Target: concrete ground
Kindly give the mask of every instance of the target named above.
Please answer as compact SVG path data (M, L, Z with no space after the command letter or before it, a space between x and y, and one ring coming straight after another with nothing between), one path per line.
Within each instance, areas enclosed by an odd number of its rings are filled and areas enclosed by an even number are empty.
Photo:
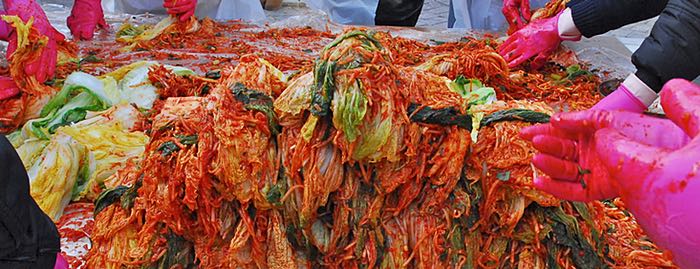
M623 43L630 51L634 52L640 46L642 42L649 34L657 18L653 18L648 20L625 26L616 30L608 32L604 35L615 37Z

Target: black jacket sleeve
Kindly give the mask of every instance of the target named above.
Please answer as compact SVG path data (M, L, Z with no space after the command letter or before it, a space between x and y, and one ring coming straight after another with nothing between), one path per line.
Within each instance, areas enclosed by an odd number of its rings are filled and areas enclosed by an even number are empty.
M29 188L29 179L20 158L5 136L0 135L0 268L42 268L41 264L53 264L60 246L59 234L53 222L39 207L30 195Z
M659 17L652 29L650 36L646 38L640 47L632 56L632 62L637 68L636 75L652 89L658 93L666 82L674 78L683 78L689 80L695 79L700 73L700 0L670 0L668 4Z
M601 34L628 24L651 18L659 15L667 4L669 0L573 0L566 5L571 9L573 19L576 26L583 36L590 37Z

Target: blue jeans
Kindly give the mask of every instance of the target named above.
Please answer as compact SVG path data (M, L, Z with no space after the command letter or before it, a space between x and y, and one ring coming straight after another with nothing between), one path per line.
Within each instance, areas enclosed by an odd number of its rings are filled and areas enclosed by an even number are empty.
M447 27L450 28L452 28L455 22L455 20L453 4L452 0L450 0L449 5L448 23Z

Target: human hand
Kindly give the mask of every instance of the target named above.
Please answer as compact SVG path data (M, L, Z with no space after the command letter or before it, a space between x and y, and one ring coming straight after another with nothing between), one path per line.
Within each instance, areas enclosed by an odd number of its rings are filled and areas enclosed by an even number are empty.
M509 29L519 30L527 25L531 18L532 13L531 13L529 0L503 0L502 12L510 26Z
M40 33L48 38L47 44L43 49L40 56L34 61L25 64L24 68L27 75L34 75L39 82L43 82L53 76L56 68L58 41L62 41L66 38L52 26L48 20L45 14L37 2L33 0L5 0L5 10L8 15L13 15L17 16L27 23L32 17L35 22L31 25ZM9 35L9 42L7 50L7 58L10 59L17 47L17 42L16 31L13 30Z
M601 156L600 160L619 184L621 197L625 204L644 230L656 244L672 252L675 263L682 268L700 268L700 229L696 228L700 226L700 175L697 171L700 167L700 113L700 87L686 80L677 79L667 83L661 93L661 103L669 119L688 136L693 138L682 147L657 145L638 136L644 134L639 132L637 138L613 128L604 128L595 133L596 148ZM672 138L676 130L668 130Z
M523 138L532 141L533 145L540 153L533 158L533 164L547 175L536 178L534 182L535 186L562 199L581 201L588 201L614 198L620 195L620 189L618 183L601 161L601 157L596 149L596 131L607 128L611 129L648 144L667 149L677 149L688 143L689 138L681 129L668 120L653 117L631 112L613 112L592 109L584 111L569 113L561 113L554 116L549 124L537 125L525 128L520 132Z
M86 40L92 40L96 28L108 29L109 27L105 20L100 0L75 0L71 14L67 19L67 24L73 35L73 39Z
M558 23L559 15L550 18L538 20L531 22L511 35L498 49L499 54L508 62L509 67L513 68L534 57L532 64L533 69L541 67L557 48L562 41L558 31Z
M195 9L197 4L197 0L165 0L163 4L167 11L170 15L179 17L180 21L186 21L194 15Z

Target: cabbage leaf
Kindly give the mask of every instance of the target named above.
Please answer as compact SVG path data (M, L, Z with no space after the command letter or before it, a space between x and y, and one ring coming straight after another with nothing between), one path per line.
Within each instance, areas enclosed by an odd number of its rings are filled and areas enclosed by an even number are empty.
M121 72L127 71L118 83L118 87L121 92L122 103L134 104L140 108L145 109L151 109L153 104L158 97L157 88L151 84L148 75L151 67L157 64L156 62L143 62L142 64L134 65L132 70L121 70ZM164 65L165 68L180 76L193 75L197 74L193 71L183 67ZM120 73L114 73L118 75Z
M88 173L87 180L76 185L76 192L73 196L73 200L85 197L92 199L96 198L99 193L94 190L93 186L96 184L100 185L109 177L125 166L128 160L134 158L140 158L145 150L145 146L149 139L146 135L141 132L130 132L124 129L118 121L106 124L87 124L62 127L59 131L64 134L68 135L88 149L90 162Z
M484 86L480 80L476 79L467 79L463 76L459 75L455 80L448 84L448 87L453 91L459 94L464 98L466 98L469 105L477 105L490 104L496 101L496 93L494 88Z
M153 104L158 97L157 88L151 84L148 78L148 75L150 68L153 64L146 64L129 71L119 83L119 87L122 93L122 98L124 102L130 103L134 104L140 108L151 109Z
M353 142L360 133L359 132L358 127L361 125L367 111L368 102L367 98L363 94L359 80L353 80L347 85L342 85L337 88L338 92L332 101L333 121L334 126L339 127L343 132L348 141Z
M311 86L313 83L313 73L309 72L293 80L289 85L274 102L275 111L290 114L296 116L304 110L308 109L311 103L311 94L312 96Z
M392 117L383 118L379 113L371 120L365 122L361 137L360 135L358 145L352 157L356 160L361 160L368 157L374 160L381 158L382 153L380 150L387 142L392 130Z
M84 176L80 168L87 164L88 160L87 148L66 134L56 134L48 144L41 154L39 160L30 165L27 171L30 181L30 185L31 195L43 211L55 221L59 219L62 214L64 209L71 199L73 189L79 177Z
M30 164L33 164L41 154L46 146L49 144L49 141L41 139L34 138L23 141L20 146L16 147L16 150L22 161L24 165L25 169L28 169Z
M138 26L134 26L130 24L126 24L122 25L118 31L117 41L130 44L120 49L123 52L127 52L132 50L139 42L152 40L159 35L166 29L177 21L177 19L171 16L168 16L153 26L147 25Z

